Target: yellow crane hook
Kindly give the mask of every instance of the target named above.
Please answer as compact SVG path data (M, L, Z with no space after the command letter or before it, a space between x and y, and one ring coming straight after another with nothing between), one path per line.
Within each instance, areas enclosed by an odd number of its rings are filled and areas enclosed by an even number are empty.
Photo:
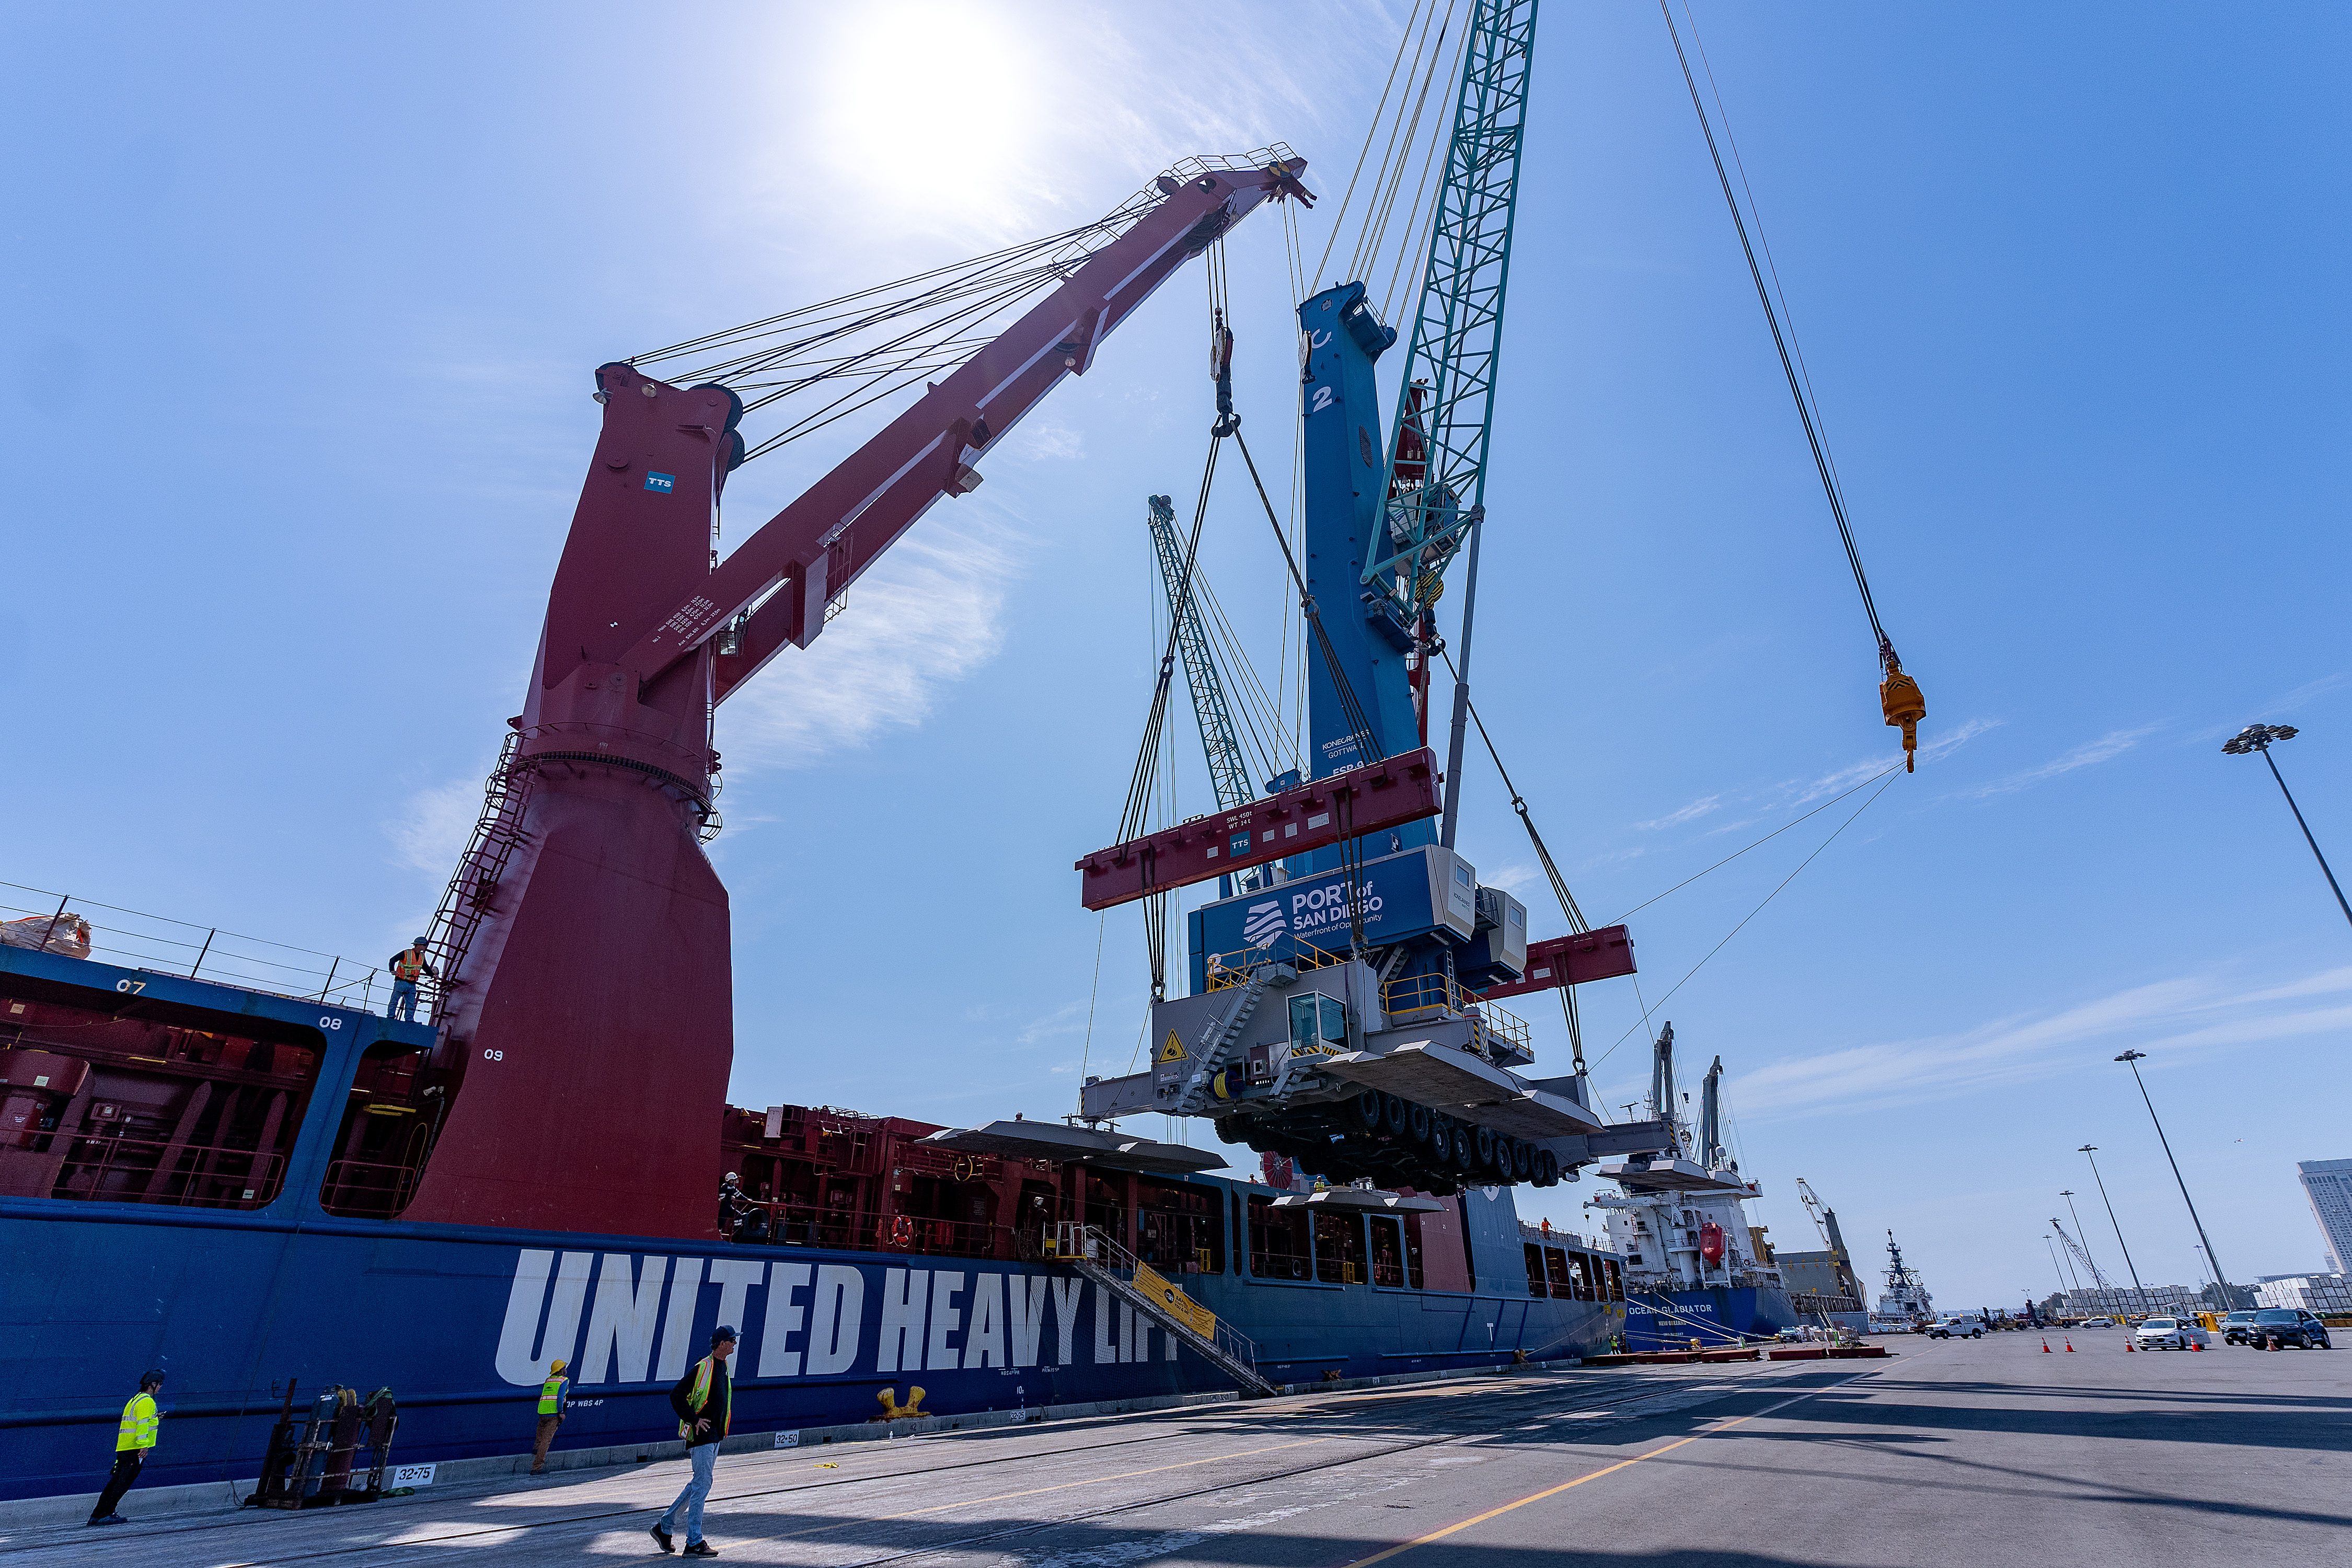
M1879 686L1885 724L1901 727L1906 773L1916 772L1916 724L1927 714L1924 696L1915 679L1904 672L1891 647L1881 644L1885 678Z

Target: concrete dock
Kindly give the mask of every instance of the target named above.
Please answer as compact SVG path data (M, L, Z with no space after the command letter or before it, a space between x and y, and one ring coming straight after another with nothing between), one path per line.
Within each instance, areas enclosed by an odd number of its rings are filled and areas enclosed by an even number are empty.
M2072 1354L2027 1333L1958 1342L1896 1341L1894 1359L1527 1372L722 1458L704 1529L729 1561L831 1568L903 1563L953 1568L1133 1568L1140 1564L1428 1568L1617 1562L1705 1565L2126 1563L2294 1565L2352 1562L2352 1354L2242 1350L2127 1354L2114 1331L2074 1335ZM289 1513L224 1510L143 1521L134 1490L125 1527L11 1530L0 1545L20 1567L102 1562L113 1568L322 1563L342 1568L481 1562L529 1564L659 1556L646 1530L686 1478L683 1461L436 1487L382 1503Z

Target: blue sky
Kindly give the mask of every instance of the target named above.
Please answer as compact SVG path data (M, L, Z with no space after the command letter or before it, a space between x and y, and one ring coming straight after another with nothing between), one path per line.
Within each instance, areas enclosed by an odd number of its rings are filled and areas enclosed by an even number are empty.
M1694 9L1790 301L1884 615L1930 703L1922 770L1895 783L1718 952L1709 952L1870 794L1864 791L1633 917L1642 977L1591 989L1585 1016L1607 1099L1639 1094L1648 1006L1673 1022L1690 1066L1724 1057L1740 1148L1778 1242L1812 1244L1790 1181L1808 1177L1864 1247L1891 1226L1945 1304L2003 1303L2053 1285L2042 1235L2095 1142L2142 1276L2189 1281L2193 1237L2117 1050L2147 1049L2147 1076L2226 1268L2240 1279L2317 1266L2294 1161L2345 1156L2352 940L2261 764L2217 746L2256 718L2307 727L2279 753L2320 838L2352 870L2352 654L2346 647L2346 18L2336 7L1696 5ZM933 5L163 8L6 7L5 419L15 458L0 620L14 658L0 878L374 963L431 910L527 670L546 587L594 434L593 364L1097 216L1178 156L1291 142L1319 192L1343 184L1393 47L1402 5ZM713 852L735 898L739 1102L829 1102L960 1123L1068 1109L1081 1071L1124 1071L1138 1038L1144 973L1137 918L1080 910L1069 861L1112 835L1157 657L1142 497L1193 485L1209 414L1198 272L1176 279L992 459L982 490L935 510L855 593L828 634L721 710L728 828ZM1477 654L1480 703L1589 916L1609 921L1886 764L1868 638L1655 11L1632 1L1549 7L1540 29L1495 448ZM1282 226L1263 214L1230 242L1243 414L1260 456L1285 464L1293 380ZM1263 531L1230 489L1213 514L1207 569L1271 671L1285 599ZM1528 900L1538 936L1562 925L1486 768L1471 769L1464 849ZM736 476L730 537L782 506L836 453L806 442ZM1204 772L1182 731L1179 806L1207 804ZM1546 1064L1565 1064L1557 1011L1528 1003ZM1549 1194L1551 1218L1576 1228L1590 1184ZM1335 200L1301 228L1318 252Z

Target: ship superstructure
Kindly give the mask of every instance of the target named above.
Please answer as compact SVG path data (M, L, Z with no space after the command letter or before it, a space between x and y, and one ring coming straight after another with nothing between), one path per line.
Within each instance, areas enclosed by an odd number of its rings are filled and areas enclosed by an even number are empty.
M1871 1313L1872 1331L1893 1332L1908 1331L1936 1321L1931 1297L1916 1271L1906 1264L1892 1229L1887 1231L1887 1258L1884 1288Z

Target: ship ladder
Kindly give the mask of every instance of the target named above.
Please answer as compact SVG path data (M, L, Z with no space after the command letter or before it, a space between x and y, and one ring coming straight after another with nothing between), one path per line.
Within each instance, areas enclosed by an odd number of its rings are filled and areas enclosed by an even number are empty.
M1270 980L1296 979L1296 970L1286 964L1265 964L1251 970L1233 1005L1208 1027L1199 1044L1197 1063L1188 1077L1173 1114L1194 1114L1206 1103L1213 1079L1264 998Z
M1271 1396L1282 1391L1256 1370L1255 1343L1219 1321L1211 1335L1202 1334L1161 1301L1133 1283L1139 1260L1097 1227L1063 1221L1056 1226L1058 1259L1102 1288L1108 1297L1128 1304L1236 1381L1244 1395Z

